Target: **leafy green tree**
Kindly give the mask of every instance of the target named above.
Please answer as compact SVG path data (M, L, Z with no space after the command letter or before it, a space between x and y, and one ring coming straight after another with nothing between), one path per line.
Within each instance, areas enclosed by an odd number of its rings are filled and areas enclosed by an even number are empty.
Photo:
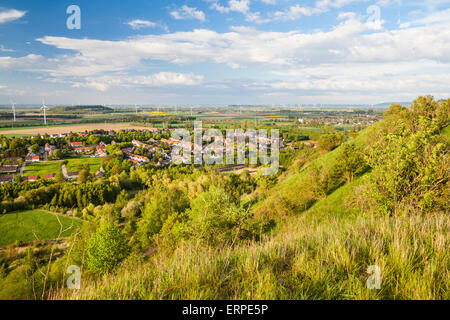
M86 261L88 269L96 273L104 274L110 272L122 261L128 256L130 249L123 235L121 234L119 229L114 224L108 223L101 226L92 237L88 241Z
M362 150L356 145L352 143L347 143L341 146L342 149L337 159L337 167L341 170L343 175L346 179L348 183L352 182L355 176L361 174L367 167Z
M89 180L90 176L90 174L88 170L86 169L84 169L80 171L77 179L80 183L84 183Z
M30 151L36 153L39 151L40 147L38 144L34 144L30 147Z
M222 189L212 187L209 191L201 194L191 202L191 208L186 212L188 219L183 234L188 238L203 241L209 245L218 246L231 245L242 239L250 237L255 235L256 225L250 213L240 208L234 203L232 198Z

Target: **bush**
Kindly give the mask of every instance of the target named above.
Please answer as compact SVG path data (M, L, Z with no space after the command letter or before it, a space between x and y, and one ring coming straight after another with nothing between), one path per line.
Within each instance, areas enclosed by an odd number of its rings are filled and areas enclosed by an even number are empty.
M104 274L110 272L124 259L128 256L130 249L124 237L118 228L112 224L105 224L99 228L95 234L88 240L87 257L87 265L88 269L96 273Z

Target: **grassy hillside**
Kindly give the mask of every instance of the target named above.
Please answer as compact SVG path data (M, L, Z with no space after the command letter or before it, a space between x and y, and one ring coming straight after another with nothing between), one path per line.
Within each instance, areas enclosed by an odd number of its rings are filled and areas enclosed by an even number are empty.
M40 210L33 210L29 211L16 212L0 215L0 247L13 243L17 241L26 242L37 240L36 235L39 240L44 240L53 239L58 236L60 229L59 219L65 229L69 227L73 224L73 227L62 234L63 237L66 237L73 233L75 230L81 226L82 222L77 219L73 219L63 216L56 216L55 214Z
M99 105L88 105L84 106L80 105L81 106L63 106L53 107L49 109L49 113L52 114L84 114L111 113L115 111L111 108Z
M314 199L304 210L289 206L285 211L293 210L287 216L280 214L277 219L277 228L260 241L254 241L233 247L213 248L194 243L183 243L171 253L159 251L147 262L130 257L116 272L83 284L80 291L57 290L52 297L58 299L450 299L449 254L450 220L447 214L412 214L382 215L371 212L363 212L354 202L354 196L359 186L365 186L373 175L373 171L367 171L349 183L345 183L325 196ZM314 165L331 166L336 163L342 147L313 159L299 171L290 170L258 206L256 211L272 206L278 211L290 196L301 198L308 194L309 172ZM377 290L368 289L367 284L369 266L378 266L381 273L381 288ZM363 132L355 140L347 141L362 147L366 145L382 124L378 124ZM441 133L448 136L448 127Z

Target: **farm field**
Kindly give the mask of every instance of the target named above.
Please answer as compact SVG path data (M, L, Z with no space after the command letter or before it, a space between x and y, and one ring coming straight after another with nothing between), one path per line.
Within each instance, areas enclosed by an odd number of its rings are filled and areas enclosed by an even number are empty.
M55 174L61 171L61 166L60 168L61 161L47 161L49 162L45 162L27 163L26 165L23 174L23 176L28 176L37 175L43 178L45 174L55 173Z
M68 172L80 171L79 170L81 169L79 167L87 163L90 165L90 172L95 172L100 168L101 164L101 158L96 158L85 157L81 158L67 159L68 162L66 166Z
M74 133L94 130L98 129L109 130L125 130L129 129L142 130L152 130L152 128L141 126L134 125L130 123L89 123L91 124L75 125L64 125L52 127L32 127L16 129L12 128L4 129L0 129L0 135L8 134L10 136L32 135L43 134L58 134L63 133L74 132Z
M2 247L15 242L15 241L28 242L36 240L35 234L41 240L48 240L56 238L59 234L60 228L56 214L40 210L31 210L29 211L14 212L0 215L0 247ZM62 234L64 238L70 235L78 228L82 225L82 221L77 219L57 215L65 230L73 224L73 227Z

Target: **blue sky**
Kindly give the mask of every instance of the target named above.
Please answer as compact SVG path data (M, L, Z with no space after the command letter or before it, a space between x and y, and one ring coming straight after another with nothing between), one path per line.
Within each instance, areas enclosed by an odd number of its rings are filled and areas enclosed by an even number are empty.
M409 101L421 94L432 94L439 98L450 97L450 0L409 1L399 0L323 0L305 1L283 0L203 0L193 1L141 0L51 1L0 1L0 105L12 99L19 103L39 103L44 96L48 104L78 103L137 104L295 104L318 103L377 103L385 101ZM69 5L78 5L81 11L81 29L67 29L66 21L70 15L65 12Z

